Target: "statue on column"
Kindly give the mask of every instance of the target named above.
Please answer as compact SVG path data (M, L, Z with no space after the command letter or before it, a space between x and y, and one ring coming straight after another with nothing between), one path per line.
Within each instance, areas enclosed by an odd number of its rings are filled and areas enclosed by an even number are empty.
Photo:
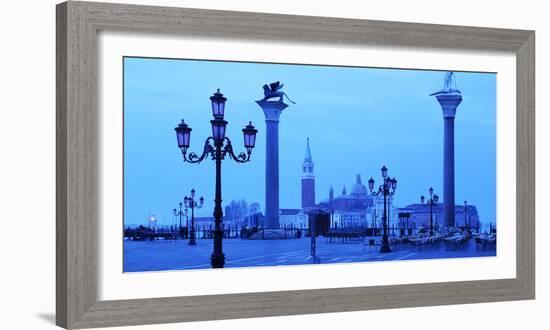
M280 97L278 98L280 99L276 102L283 102L283 97L286 97L288 101L289 101L294 104L296 103L290 99L285 92L281 90L284 85L278 81L275 82L271 83L270 82L269 86L266 84L263 85L264 93L264 98L260 101L266 101L272 98Z
M442 90L430 94L430 96L433 96L443 94L460 94L462 93L458 90L456 82L454 78L454 72L450 71L445 74L444 81L444 85Z

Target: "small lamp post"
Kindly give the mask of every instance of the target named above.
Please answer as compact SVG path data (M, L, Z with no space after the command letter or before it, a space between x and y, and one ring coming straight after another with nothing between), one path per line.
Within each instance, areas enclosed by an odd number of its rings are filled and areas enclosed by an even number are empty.
M383 184L380 185L377 192L373 192L375 180L371 177L368 182L369 190L373 196L378 196L382 194L384 199L384 207L382 219L383 225L383 233L382 242L380 250L381 253L387 253L392 251L389 245L388 234L388 228L389 226L387 198L389 196L394 196L397 185L397 179L388 177L387 173L388 169L384 165L381 169L381 172L383 180Z
M191 220L190 239L188 245L196 245L195 225L194 216L194 210L195 208L199 209L202 208L204 202L204 198L200 196L199 202L195 201L195 191L193 188L191 191L191 196L186 196L184 197L184 201L186 209L189 208L191 209Z
M211 256L211 262L212 268L223 268L225 263L225 258L222 247L223 234L222 229L222 219L223 215L221 189L221 164L223 159L227 156L238 163L244 163L250 161L251 152L255 145L257 131L254 127L251 122L243 129L244 145L246 149L246 153L235 154L230 139L225 136L227 123L224 119L225 103L227 100L219 90L210 97L212 108L212 114L214 119L210 121L212 129L212 135L205 140L203 151L200 156L193 152L187 153L190 143L190 134L192 130L183 120L175 129L177 137L178 146L182 152L183 160L190 163L199 163L209 156L215 161L216 170L215 189L215 204L213 214L215 219L214 240L213 252Z
M424 205L425 200L427 203L428 207L429 205L430 216L429 221L430 219L430 236L434 236L433 225L433 205L434 205L438 204L439 200L439 196L437 194L433 195L433 189L431 186L429 189L429 196L431 197L426 201L424 195L420 196L421 204Z
M464 227L467 228L468 234L470 234L470 222L468 216L467 206L467 202L465 199L464 204ZM467 221L468 219L468 223Z
M181 201L179 204L179 212L178 210L174 208L173 210L174 216L179 217L179 227L178 232L180 237L180 239L183 233L182 222L182 218L183 216L187 216L187 206L185 206L185 211L182 210L183 204Z
M373 224L373 236L377 236L377 231L378 227L377 220L377 212L375 205L373 205L373 212L372 216ZM373 183L374 185L374 182Z

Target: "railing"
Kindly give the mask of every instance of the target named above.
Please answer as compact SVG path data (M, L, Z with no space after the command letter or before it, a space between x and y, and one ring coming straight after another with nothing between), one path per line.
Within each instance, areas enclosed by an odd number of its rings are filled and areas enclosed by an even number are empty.
M331 229L324 235L328 240L329 243L355 243L362 242L363 238L370 235L367 234L367 230L363 229Z
M306 237L310 237L310 232L309 228L303 226L287 225L280 226L279 228L247 227L234 226L229 224L223 226L223 235L224 239L231 239L236 238L245 239L249 239L256 234L255 239L262 239L261 235L266 231L273 230L282 231L282 238L291 239ZM190 237L191 228L184 226L178 230L178 226L150 227L141 226L137 228L126 228L124 231L124 237L132 240L157 240L162 239L166 240L189 239ZM377 237L382 236L383 228L379 227L374 227L350 226L348 227L331 227L320 235L327 238L330 243L344 243L361 242L363 237ZM195 225L195 235L196 239L213 239L214 224L208 225L199 225ZM412 228L402 228L395 226L389 226L388 231L390 237L401 237L414 236L415 232Z
M126 228L124 231L124 238L132 240L165 240L190 239L191 228L183 227L178 231L178 226L162 227L146 227L142 226L137 228ZM251 228L226 225L223 228L223 235L224 239L232 239L237 238L248 239L253 235L258 232L262 233L264 230L275 229L283 231L283 238L300 238L305 235L307 229L290 225L277 228L273 228L251 227ZM214 225L197 225L195 228L195 239L213 239Z

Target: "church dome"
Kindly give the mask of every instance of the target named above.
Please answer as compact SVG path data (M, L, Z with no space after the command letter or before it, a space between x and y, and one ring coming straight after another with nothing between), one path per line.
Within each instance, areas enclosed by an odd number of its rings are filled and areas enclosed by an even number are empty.
M356 183L352 186L351 191L351 195L358 196L363 196L367 195L368 192L366 186L362 184L360 174L357 174L356 179Z

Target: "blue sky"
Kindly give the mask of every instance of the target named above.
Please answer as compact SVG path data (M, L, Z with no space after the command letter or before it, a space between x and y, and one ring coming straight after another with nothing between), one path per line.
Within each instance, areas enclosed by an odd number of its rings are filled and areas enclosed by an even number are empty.
M265 137L265 120L262 110L254 101L263 98L263 84L279 80L285 85L284 91L296 102L283 111L279 125L280 151L280 208L300 208L300 177L307 136L310 141L316 176L316 201L326 199L331 183L338 196L344 184L348 190L360 173L364 183L372 176L379 183L381 165L386 165L399 182L394 202L401 206L418 202L420 194L426 194L430 185L442 197L443 145L443 122L441 109L436 99L428 94L442 89L444 72L434 71L205 61L137 58L128 58L124 60L124 179L125 224L144 224L149 214L155 214L161 223L172 224L172 210L193 187L205 200L205 207L197 212L197 216L211 216L214 196L214 161L206 160L199 164L183 163L173 130L183 117L192 129L190 151L201 152L205 138L211 134L211 111L209 98L218 87L228 99L226 104L227 136L231 138L236 151L242 151L242 128L251 120L259 131L251 163L239 164L227 159L222 164L222 184L224 205L237 198L264 205ZM461 205L464 200L477 206L482 222L496 221L496 74L457 72L455 78L464 100L458 108L455 123L455 173L456 203Z

